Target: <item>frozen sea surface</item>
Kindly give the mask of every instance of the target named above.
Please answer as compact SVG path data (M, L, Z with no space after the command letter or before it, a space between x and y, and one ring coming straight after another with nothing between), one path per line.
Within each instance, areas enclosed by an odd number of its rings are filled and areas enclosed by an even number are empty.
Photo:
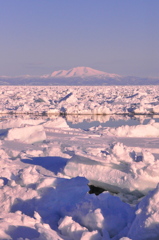
M33 87L11 86L1 86L0 93L0 113L19 113L54 114L62 114L66 115L70 114L77 115L82 114L93 115L99 115L103 114L107 115L111 114L159 114L159 86L122 86L92 87L90 86L84 87L50 86Z
M159 239L159 146L159 106L159 90L158 86L126 87L27 87L17 87L1 86L0 146L0 217L0 239L4 240L13 239L19 239L48 240L52 239L77 240L130 240L154 240ZM98 195L90 194L90 185L95 193L103 192Z

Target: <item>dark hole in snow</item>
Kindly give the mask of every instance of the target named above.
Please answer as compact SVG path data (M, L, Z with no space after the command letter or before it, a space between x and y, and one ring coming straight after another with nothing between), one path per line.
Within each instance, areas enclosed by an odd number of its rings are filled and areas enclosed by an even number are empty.
M95 185L89 185L90 190L89 193L89 194L93 194L98 195L105 191L105 189L98 187L93 186Z
M25 238L29 239L38 238L40 235L36 230L29 227L21 226L16 227L12 225L10 226L9 227L8 231L5 232L9 235L10 235L12 240L17 240L18 238L22 238L26 239Z

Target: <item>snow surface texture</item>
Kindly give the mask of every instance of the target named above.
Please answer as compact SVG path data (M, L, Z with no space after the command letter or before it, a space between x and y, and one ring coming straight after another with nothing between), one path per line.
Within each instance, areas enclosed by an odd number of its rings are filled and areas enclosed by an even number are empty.
M159 114L159 86L141 86L143 87L133 86L129 87L127 86L123 87L119 86L97 87L65 87L59 86L53 87L38 87L2 86L0 90L0 113L23 113L46 114L55 114L59 115L61 114L80 115L84 114L91 115L97 115L104 114L108 115L113 114Z
M82 111L102 108L105 103L110 112L127 113L129 108L134 109L141 109L141 104L145 113L153 113L152 109L158 106L158 87L149 87L141 88L137 87L123 88L75 88L69 89L61 87L32 87L28 88L24 87L1 87L1 112L8 112L25 113L29 112L37 114L45 112L47 116L26 115L1 115L0 122L0 232L0 240L16 239L51 240L159 240L159 150L159 123L145 115L137 115L138 124L131 126L127 125L112 127L106 127L101 124L113 120L129 122L129 116L111 115L95 115L95 110L93 115L79 115L68 115L64 118L58 115L62 109L75 111L77 101L77 108L81 106ZM83 122L84 118L90 121L100 121L99 126L94 126L84 130L70 127L69 122L76 123ZM98 195L88 193L90 184L104 189L105 191ZM51 114L51 111L58 114ZM120 100L115 100L121 96Z

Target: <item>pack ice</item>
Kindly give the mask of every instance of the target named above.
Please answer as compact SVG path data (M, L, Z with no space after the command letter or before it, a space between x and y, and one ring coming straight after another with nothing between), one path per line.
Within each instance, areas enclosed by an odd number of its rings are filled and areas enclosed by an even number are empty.
M159 239L159 130L158 116L153 115L159 113L159 86L103 87L35 87L1 86L1 94L0 146L0 239L5 240L11 239L56 240L152 240ZM98 126L92 126L84 130L79 128L72 128L70 124L85 123L86 119L88 123L98 122ZM118 122L126 122L120 126L105 126L106 123L111 123L112 119ZM137 125L125 124L130 120L130 115L139 120Z
M57 86L22 86L1 86L0 93L0 113L18 113L51 114L79 114L89 114L93 115L102 114L131 114L129 113L138 114L159 114L159 85L155 86L120 86L94 87L90 86L84 87L75 86L77 87Z

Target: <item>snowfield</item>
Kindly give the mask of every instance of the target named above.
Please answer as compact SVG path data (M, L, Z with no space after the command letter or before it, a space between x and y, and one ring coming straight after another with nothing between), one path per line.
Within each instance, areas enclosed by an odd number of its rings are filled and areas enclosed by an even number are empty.
M1 86L0 103L0 162L0 240L7 240L11 239L16 240L30 239L38 240L159 240L159 122L159 86L136 86L78 87L48 86L43 87ZM85 129L74 127L82 124L88 124ZM135 124L131 122L133 118L137 120Z

